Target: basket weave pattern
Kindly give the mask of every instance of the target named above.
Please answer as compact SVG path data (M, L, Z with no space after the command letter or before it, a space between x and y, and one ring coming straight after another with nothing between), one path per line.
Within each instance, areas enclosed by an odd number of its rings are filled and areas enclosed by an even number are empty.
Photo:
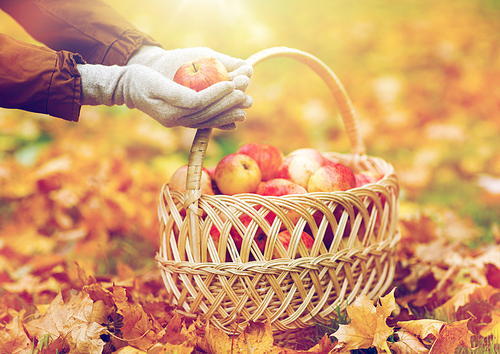
M312 193L275 197L252 194L226 195L200 195L199 183L190 189L188 171L188 192L171 191L166 183L163 187L158 208L160 223L160 249L156 259L172 302L185 312L199 315L227 333L240 333L250 321L270 320L274 331L284 331L313 326L315 322L329 323L338 306L343 308L363 292L373 299L385 291L391 283L395 271L394 252L398 240L397 221L399 187L394 168L382 159L366 156L357 130L356 121L350 121L346 126L353 148L352 154L324 153L324 156L344 164L354 171L370 170L385 175L380 181L344 192ZM308 65L324 76L324 65L315 58L297 51L279 48L250 60L254 65L265 58L278 56L283 52L306 59ZM334 92L342 117L354 114L350 102L343 102ZM292 234L287 252L276 236L285 228ZM192 149L192 156L205 149L210 134L200 141L196 137ZM315 238L312 250L307 250L300 237L305 230ZM189 167L199 172L204 158L190 157ZM264 234L265 246L260 245L257 236ZM333 74L328 70L326 81L328 86ZM213 237L214 231L220 236L218 240ZM337 81L334 89L339 90Z

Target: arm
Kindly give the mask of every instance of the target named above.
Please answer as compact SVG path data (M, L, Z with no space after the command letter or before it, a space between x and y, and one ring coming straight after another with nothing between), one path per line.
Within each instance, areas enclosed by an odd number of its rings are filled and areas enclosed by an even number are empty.
M56 52L47 48L33 45L18 41L6 35L0 34L0 107L9 108L15 108L33 112L46 114L72 121L78 121L80 109L81 80L80 75L76 68L76 63L84 63L79 55L64 51Z
M117 65L125 65L132 54L143 45L151 45L160 46L151 37L139 31L129 22L108 5L100 0L80 0L76 1L62 0L0 0L0 7L22 25L31 36L56 51L64 50L81 54L85 61L92 64Z

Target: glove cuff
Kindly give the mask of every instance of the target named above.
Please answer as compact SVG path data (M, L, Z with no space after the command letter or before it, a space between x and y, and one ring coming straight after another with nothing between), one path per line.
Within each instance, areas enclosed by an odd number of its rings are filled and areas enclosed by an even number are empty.
M144 45L134 54L131 56L126 65L140 64L142 65L149 66L152 62L156 58L166 51L158 46Z
M77 64L77 68L81 76L81 90L80 105L104 105L111 106L117 104L119 105L125 102L117 102L117 98L115 96L116 87L120 78L124 73L125 67L115 65L111 66L107 66L95 64Z

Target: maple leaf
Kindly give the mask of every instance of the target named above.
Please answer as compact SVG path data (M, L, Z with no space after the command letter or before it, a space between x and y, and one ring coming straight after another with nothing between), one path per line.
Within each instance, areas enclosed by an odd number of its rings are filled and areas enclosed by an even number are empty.
M157 340L157 335L152 329L152 322L140 304L129 304L125 289L121 287L115 286L113 288L113 297L119 314L123 316L123 327L121 328L124 339L133 344L134 347L145 350L152 346Z
M17 354L28 354L32 352L31 343L23 328L22 324L22 320L18 317L14 317L11 322L5 325L5 330L0 330L0 353Z
M348 351L335 351L332 347L328 338L324 339L316 346L307 351L295 350L281 347L274 345L273 335L270 320L264 323L250 322L243 332L236 337L232 337L228 335L221 330L207 323L205 326L205 331L198 341L198 345L201 349L210 354L230 354L234 353L247 354L305 354L348 353Z
M100 338L101 334L107 333L106 328L97 323L92 321L94 308L94 304L87 293L79 293L71 298L68 303L64 303L60 292L50 304L45 314L38 319L32 320L26 324L26 329L30 335L39 339L48 333L53 340L61 336L65 338L70 347L72 354L85 353L102 353L103 347L106 343Z
M336 337L338 341L336 348L341 348L344 350L349 350L376 347L378 352L383 351L390 354L390 350L387 344L387 338L393 333L393 329L386 325L387 318L396 306L394 298L395 287L390 293L381 299L381 304L376 308L373 302L364 294L359 296L352 305L347 306L347 312L351 322L347 325L339 325L339 329L331 335Z
M432 338L437 338L441 329L446 323L442 321L437 320L425 319L420 320L402 321L397 322L397 325L409 332L419 337L424 340L430 335L435 336Z
M467 327L468 320L461 320L463 321L458 321L448 324L442 328L437 339L434 342L428 354L454 353L458 346L464 346L471 349L471 340L470 340L473 335Z
M398 354L425 354L430 351L421 343L419 339L412 334L404 330L401 330L396 332L398 336L399 340L396 342L390 344L390 349L395 351Z

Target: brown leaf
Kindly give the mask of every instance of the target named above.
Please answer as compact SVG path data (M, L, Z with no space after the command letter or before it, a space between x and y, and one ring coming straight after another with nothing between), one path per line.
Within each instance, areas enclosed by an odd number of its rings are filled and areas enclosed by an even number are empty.
M349 325L340 325L338 330L332 336L336 337L339 342L335 348L341 348L345 350L350 350L375 347L379 350L383 350L387 353L391 353L387 344L387 338L393 333L393 329L386 325L386 319L396 307L394 299L394 289L392 292L381 299L381 304L375 309L373 301L363 294L357 298L353 304L347 307L347 312L351 321Z
M419 341L419 339L412 334L404 330L396 332L399 338L398 342L390 343L390 349L396 352L396 354L426 354L430 351Z
M5 325L5 329L0 330L0 353L11 354L30 354L32 350L31 349L31 343L28 337L24 331L22 324L22 320L18 317L14 317L11 322Z
M101 340L100 335L106 333L106 328L97 323L92 321L94 309L94 304L87 293L79 293L71 298L69 302L65 304L60 292L51 303L45 314L38 319L32 320L26 324L26 329L30 335L39 339L48 334L54 339L63 336L70 347L72 353L101 353L105 343Z
M251 322L238 337L231 337L221 330L207 324L205 327L205 336L200 339L199 344L201 348L210 354L230 354L234 353L249 354L283 354L288 353L292 354L298 352L292 351L273 345L273 338L270 321L263 323Z
M467 322L470 320L463 320L448 324L441 329L439 336L434 342L430 350L429 354L455 353L457 346L464 346L471 349L471 340L470 340L473 335L467 327Z

